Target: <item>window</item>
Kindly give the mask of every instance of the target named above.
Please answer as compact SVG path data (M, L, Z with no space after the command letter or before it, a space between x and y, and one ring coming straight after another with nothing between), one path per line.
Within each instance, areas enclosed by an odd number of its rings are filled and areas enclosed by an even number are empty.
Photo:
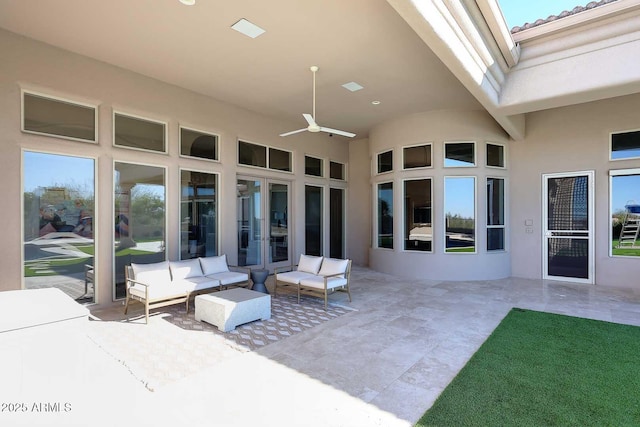
M501 178L487 178L487 251L496 251L505 249L505 223L504 216L505 180Z
M329 201L329 256L333 258L344 258L345 226L345 190L340 188L330 188Z
M211 160L219 160L218 153L218 137L219 136L182 127L180 129L180 154L183 156L193 157Z
M240 164L259 167L266 168L267 166L267 146L258 145L242 141L238 141L238 161Z
M403 147L403 169L409 169L429 167L433 166L432 165L431 156L431 144L423 144L425 145L420 145L408 147Z
M487 143L486 146L486 163L488 167L496 167L503 168L505 167L505 163L504 146L495 144Z
M393 151L386 151L377 155L377 173L382 173L389 172L393 170Z
M292 156L291 152L269 147L269 168L271 169L290 172L292 171Z
M381 248L393 249L393 183L390 182L378 184L377 194L378 204L378 213L377 217L378 221L378 247Z
M217 192L217 175L208 173L185 170L181 170L181 192L180 215L180 258L185 259L218 255Z
M445 158L444 167L471 167L476 165L475 158L475 142L445 142Z
M624 170L610 171L611 235L611 256L640 257L640 169L628 169Z
M332 179L341 180L345 180L345 165L341 163L330 161L330 178Z
M319 256L323 255L323 193L323 188L321 187L306 185L305 188L305 254L310 255Z
M114 146L167 153L166 140L166 123L136 117L114 112Z
M640 130L630 131L611 134L611 160L627 159L634 158L640 158Z
M97 142L97 107L76 103L69 101L51 98L23 91L22 96L23 107L22 124L22 130L26 132L72 139L87 142Z
M321 159L309 156L305 156L305 174L307 175L321 177L323 176L323 160Z
M93 266L96 245L93 229L95 209L95 159L25 151L23 155L23 192L24 282L26 289L47 288L58 288L78 302L87 303L95 302L95 287Z
M142 264L160 262L165 260L165 214L166 210L165 169L161 167L119 162L114 163L114 234L115 238L114 247L114 299L120 299L126 296L124 271L126 266L133 262Z
M404 239L404 250L432 252L433 233L432 228L432 189L431 178L424 179L408 180L404 181L405 236Z
M475 253L475 177L445 177L445 204L444 208L445 216L445 252L450 253Z

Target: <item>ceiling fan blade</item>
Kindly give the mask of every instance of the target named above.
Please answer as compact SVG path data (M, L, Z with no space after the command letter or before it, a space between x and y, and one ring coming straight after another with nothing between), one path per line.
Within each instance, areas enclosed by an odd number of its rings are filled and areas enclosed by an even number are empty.
M296 130L280 134L281 137L285 137L291 135L299 133L306 131L307 131L307 128L303 128L303 129Z
M320 130L324 132L331 133L351 138L356 136L356 134L354 133L339 130L325 127L320 127Z
M316 122L315 122L314 118L311 114L305 113L304 112L303 116L310 126L317 126Z

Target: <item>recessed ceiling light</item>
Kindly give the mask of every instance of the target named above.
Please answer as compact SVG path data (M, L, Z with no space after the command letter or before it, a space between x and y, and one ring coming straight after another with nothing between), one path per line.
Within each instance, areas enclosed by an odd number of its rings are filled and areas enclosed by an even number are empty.
M254 38L258 37L265 32L265 30L243 18L235 23L231 28L249 37Z
M373 105L379 105L381 102L377 100L375 100L371 102Z
M363 86L355 82L350 82L342 85L344 88L353 92L363 89Z
M181 3L188 6L191 6L195 4L196 0L179 0L180 2Z

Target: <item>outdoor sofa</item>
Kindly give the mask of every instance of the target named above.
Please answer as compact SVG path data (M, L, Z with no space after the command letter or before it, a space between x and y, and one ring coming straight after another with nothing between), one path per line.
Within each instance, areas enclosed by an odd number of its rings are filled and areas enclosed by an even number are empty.
M127 314L129 303L133 300L141 302L145 308L145 322L148 323L149 311L151 309L185 302L187 313L189 309L189 299L196 294L225 289L231 286L250 287L250 268L229 266L225 255L216 256L177 261L167 261L145 264L132 263L125 267L126 287L125 316Z
M299 263L295 265L275 268L275 280L274 297L276 296L278 286L285 287L294 287L296 290L299 304L301 294L306 294L320 296L324 298L324 305L326 311L328 302L328 294L337 291L346 292L351 303L350 285L351 259L337 259L318 256L312 256L301 254Z

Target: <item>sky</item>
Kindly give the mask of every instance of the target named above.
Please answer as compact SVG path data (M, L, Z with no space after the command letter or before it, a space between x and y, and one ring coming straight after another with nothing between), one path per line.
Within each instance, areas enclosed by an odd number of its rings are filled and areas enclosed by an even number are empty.
M509 28L516 26L520 26L526 23L532 23L541 18L544 19L551 15L557 15L566 10L571 10L577 6L585 6L590 1L582 0L498 0Z

